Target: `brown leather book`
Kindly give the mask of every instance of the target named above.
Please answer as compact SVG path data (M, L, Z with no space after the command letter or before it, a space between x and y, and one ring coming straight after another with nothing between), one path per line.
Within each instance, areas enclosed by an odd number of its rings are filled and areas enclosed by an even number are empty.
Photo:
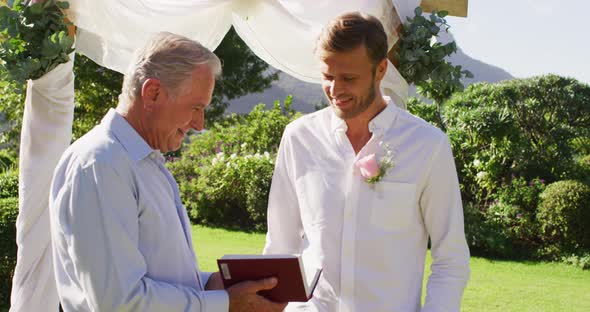
M272 289L259 292L259 294L275 302L305 302L311 299L314 290L322 270L313 268L305 269L301 257L297 255L225 255L217 261L224 285L226 289L237 283L249 280L257 280L270 277L276 277L279 283Z

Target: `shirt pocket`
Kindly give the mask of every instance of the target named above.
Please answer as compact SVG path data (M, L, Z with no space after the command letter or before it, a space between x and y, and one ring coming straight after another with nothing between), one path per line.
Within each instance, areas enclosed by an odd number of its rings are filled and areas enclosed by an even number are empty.
M373 200L371 207L371 223L379 228L386 230L402 230L410 228L416 223L417 215L416 184L380 181L375 184Z

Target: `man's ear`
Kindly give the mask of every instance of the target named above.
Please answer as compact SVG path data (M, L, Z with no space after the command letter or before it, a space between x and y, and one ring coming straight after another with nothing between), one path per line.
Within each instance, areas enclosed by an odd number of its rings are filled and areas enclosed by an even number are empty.
M385 58L377 65L376 72L376 77L377 81L381 81L383 78L387 70L388 64L388 62L386 58Z
M153 110L156 103L160 94L161 84L159 80L154 78L149 78L144 81L142 86L141 95L143 105L146 110L151 111Z

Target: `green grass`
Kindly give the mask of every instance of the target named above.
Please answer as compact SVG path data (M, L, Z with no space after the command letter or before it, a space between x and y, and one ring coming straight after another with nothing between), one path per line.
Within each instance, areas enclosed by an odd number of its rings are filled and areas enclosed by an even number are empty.
M253 233L255 234L234 231L230 231L222 229L216 229L199 226L193 226L192 234L193 236L193 245L198 258L200 268L205 271L217 271L217 265L215 260L226 254L261 254L265 239L265 234Z
M472 257L470 264L472 274L463 298L462 311L533 311L537 312L548 311L590 311L590 271L584 271L578 268L558 263L501 261L489 260L484 258ZM207 271L217 271L216 259L226 254L234 253L245 254L260 254L264 243L264 234L254 234L193 226L193 241L201 269ZM428 257L426 271L429 275L430 260Z

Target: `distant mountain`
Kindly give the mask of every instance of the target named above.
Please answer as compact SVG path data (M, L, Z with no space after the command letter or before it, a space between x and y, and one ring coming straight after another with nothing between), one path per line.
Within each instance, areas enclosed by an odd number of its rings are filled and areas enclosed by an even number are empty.
M464 84L467 85L477 82L488 82L492 83L515 78L510 73L503 69L493 65L484 62L464 53L464 52L460 47L460 42L456 42L458 47L457 52L449 57L450 62L455 65L460 65L474 74L474 79L465 79ZM443 34L439 40L444 43L454 39L451 33Z
M306 113L313 112L316 105L320 105L327 102L320 85L311 83L304 82L283 72L279 72L279 79L273 82L271 87L265 90L261 93L252 93L230 101L230 105L227 111L238 113L248 113L256 104L263 103L270 107L277 100L283 101L289 95L293 95L292 109Z
M293 95L293 109L306 113L313 112L316 105L327 102L319 84L312 84L301 81L285 73L281 72L278 80L272 83L272 86L261 93L254 93L232 100L227 112L244 113L249 112L256 104L264 103L270 108L276 99L282 101L289 95ZM474 74L474 78L465 80L465 85L477 82L496 82L513 78L512 75L503 69L479 60L464 53L459 47L457 53L453 54L449 59L455 65L460 65ZM438 39L442 42L447 42L453 39L452 35L448 34ZM415 96L415 89L412 85L410 88L410 96Z

